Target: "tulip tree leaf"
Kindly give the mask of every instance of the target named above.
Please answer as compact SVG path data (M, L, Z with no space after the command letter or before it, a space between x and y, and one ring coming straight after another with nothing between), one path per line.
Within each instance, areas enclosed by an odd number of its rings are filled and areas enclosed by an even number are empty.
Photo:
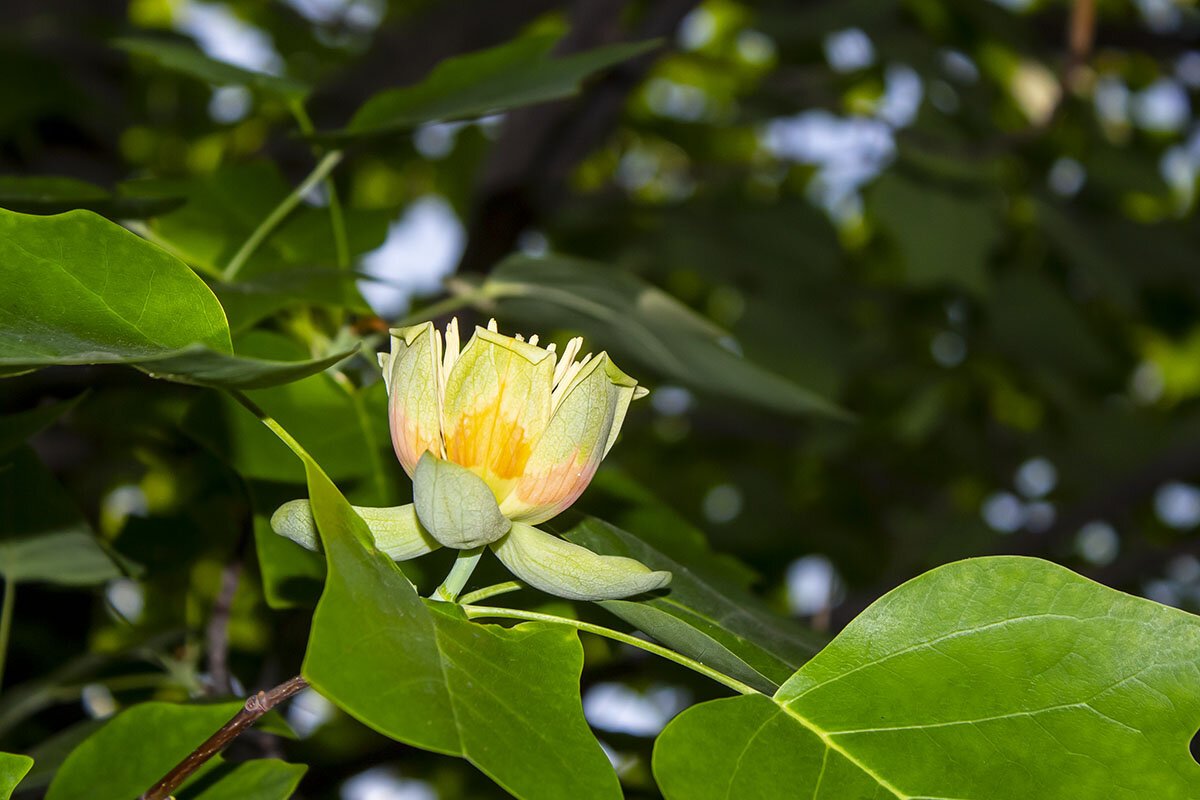
M302 99L311 92L311 87L297 80L251 70L211 58L189 43L144 37L122 37L110 42L114 47L136 55L147 57L163 67L198 79L217 86L232 85L242 85L260 89L290 99Z
M46 800L128 800L141 794L217 730L242 708L241 700L208 705L184 705L160 702L140 703L120 713L75 748L58 770L46 794ZM273 760L248 761L233 766L216 757L208 762L174 794L180 800L211 800L239 798L246 800L284 800L292 794L306 767Z
M710 551L702 535L670 515L665 519L660 515L638 527L639 536L588 516L562 531L563 537L598 553L631 557L654 569L671 571L672 580L663 596L640 600L608 600L599 605L666 645L764 691L772 692L819 649L818 636L773 613L740 581L740 574L725 558Z
M700 704L678 715L661 734L654 753L654 773L667 800L778 798L970 798L974 800L1025 800L1032 797L1071 797L1116 800L1200 796L1200 768L1189 755L1188 744L1200 720L1200 684L1195 661L1200 648L1200 621L1195 616L1106 588L1049 562L1019 557L991 557L953 563L917 577L878 600L772 696L749 695Z
M362 136L409 129L425 122L467 119L512 108L564 98L577 93L584 78L591 74L649 51L659 44L654 41L610 45L559 58L550 57L557 38L532 35L493 48L448 59L440 63L424 81L413 86L386 90L371 97L355 114L346 128L332 136Z
M302 671L315 688L354 717L391 738L432 751L465 757L520 800L605 800L622 797L616 774L585 722L578 693L583 651L575 633L567 627L537 623L512 628L469 622L454 605L423 602L393 561L369 545L369 531L330 481L310 460L307 465L310 498L329 566L326 587L316 611Z
M61 486L28 446L19 446L0 457L0 577L17 582L49 582L61 585L91 585L103 583L122 574L108 553L96 538L89 525Z
M339 353L322 359L284 362L235 356L224 311L210 289L184 263L120 227L86 210L47 217L31 216L0 210L0 264L6 279L5 291L0 294L0 371L12 372L54 365L111 363L132 365L156 377L203 385L251 388L295 380L328 368L354 351Z
M580 329L620 355L681 383L786 413L815 414L843 418L848 414L823 397L743 358L733 348L731 336L666 293L630 274L589 262L558 256L539 258L517 255L508 258L492 271L480 289L488 304L497 303L500 313L524 319L542 329L557 327Z
M21 781L33 766L34 762L29 756L9 753L0 753L0 800L8 800Z

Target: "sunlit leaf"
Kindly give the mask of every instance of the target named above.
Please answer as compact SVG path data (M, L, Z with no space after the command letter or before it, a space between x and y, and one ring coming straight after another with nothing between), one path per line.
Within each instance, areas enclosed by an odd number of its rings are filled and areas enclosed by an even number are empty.
M954 563L911 580L872 605L773 695L748 695L701 704L681 713L662 733L655 748L654 771L667 800L779 798L975 798L1024 800L1034 797L1110 798L1114 800L1196 796L1200 789L1200 768L1187 752L1200 715L1195 653L1200 646L1200 623L1194 616L1100 586L1048 561L997 556Z
M8 753L0 753L0 800L9 800L13 792L34 764L33 758L23 755Z
M130 364L154 376L183 382L248 388L290 381L317 372L345 358L352 351L314 360L283 362L238 357L234 353L224 312L210 289L185 265L155 246L90 212L80 211L49 217L31 216L0 210L0 262L8 282L0 298L0 370L11 371L63 364Z

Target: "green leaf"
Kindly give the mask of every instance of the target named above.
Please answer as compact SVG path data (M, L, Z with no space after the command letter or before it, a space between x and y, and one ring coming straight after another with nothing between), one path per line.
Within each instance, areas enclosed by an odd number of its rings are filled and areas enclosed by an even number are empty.
M0 210L0 261L9 284L0 296L0 370L16 371L52 365L108 363L130 364L154 376L188 383L249 388L290 381L323 370L355 352L349 351L316 360L285 362L244 358L234 355L224 311L210 289L185 264L120 227L84 210L44 218Z
M28 446L19 446L0 457L0 577L17 582L42 581L65 585L91 585L103 583L122 574L68 495Z
M702 535L668 512L659 511L652 517L643 517L636 535L589 516L562 532L563 537L599 553L631 557L654 569L671 571L672 581L664 596L635 601L619 600L602 601L601 606L665 645L763 691L771 692L820 649L819 637L773 612L745 586L743 567L710 550Z
M741 357L733 348L731 336L666 293L625 272L580 260L557 256L536 259L515 254L493 269L480 290L490 303L495 301L501 314L518 317L543 330L555 327L580 329L622 356L639 361L643 366L688 385L786 413L817 414L847 419L848 414L826 399Z
M535 36L516 40L490 49L451 58L440 63L423 82L410 87L386 90L372 97L358 110L344 130L330 134L334 136L360 136L407 130L425 122L474 118L516 107L569 97L579 91L581 83L588 75L647 52L659 45L657 41L617 44L559 58L550 57L557 37Z
M0 456L3 456L35 434L47 427L75 407L86 394L86 391L68 400L39 407L18 413L0 416Z
M292 797L307 768L304 764L292 764L276 759L257 759L236 764L220 763L205 774L203 778L182 787L174 796L179 800L285 800Z
M0 176L0 208L28 214L58 214L77 209L86 209L112 219L141 219L169 212L184 204L183 197L144 197L122 193L114 194L94 184L72 178L53 176Z
M1023 800L1036 797L1103 798L1113 800L1200 796L1200 770L1187 752L1200 712L1195 655L1200 649L1200 620L1186 613L1111 590L1049 562L1019 557L992 557L953 563L909 581L872 605L771 697L750 695L701 704L681 713L663 732L655 747L654 771L667 800L763 798L975 798Z
M467 549L488 544L504 536L513 524L501 512L490 487L475 473L455 463L440 459L427 451L420 457L413 476L414 504L421 526L441 544L458 549Z
M136 55L147 57L163 67L198 79L217 86L232 85L242 85L260 89L288 99L302 99L312 92L311 87L300 81L251 70L211 58L189 43L144 37L123 37L110 41L114 47Z
M238 701L209 705L186 705L158 702L141 703L121 712L76 748L60 767L46 794L46 800L129 800L140 795L230 719L241 709L242 703Z
M25 755L0 752L0 800L9 800L13 792L34 764L33 759Z
M326 588L315 614L302 672L315 688L357 719L390 737L428 750L465 757L509 792L524 800L589 800L622 796L616 774L585 723L578 693L583 651L575 633L567 627L526 623L511 629L469 622L455 606L423 603L393 561L369 546L369 532L331 482L308 461L309 493L329 564Z
M902 261L905 281L909 284L924 288L948 285L955 286L977 295L985 294L989 286L988 256L1003 241L1005 232L998 214L977 194L930 187L903 177L892 171L882 176L869 191L869 207L878 219L880 226L894 241Z

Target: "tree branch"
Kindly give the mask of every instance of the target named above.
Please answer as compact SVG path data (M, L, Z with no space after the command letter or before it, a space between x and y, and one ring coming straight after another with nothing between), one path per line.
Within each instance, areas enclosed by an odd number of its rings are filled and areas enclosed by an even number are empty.
M265 713L280 703L309 686L308 681L301 676L296 676L268 691L260 691L247 699L242 710L145 792L140 796L139 800L167 800L176 789L207 761L217 754Z

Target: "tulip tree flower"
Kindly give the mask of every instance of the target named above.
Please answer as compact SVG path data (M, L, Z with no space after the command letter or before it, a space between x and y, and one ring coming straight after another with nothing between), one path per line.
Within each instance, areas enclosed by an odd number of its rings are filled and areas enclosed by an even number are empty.
M630 402L647 392L602 353L578 358L583 339L571 339L559 358L554 345L538 347L538 337L509 337L498 334L494 319L486 329L479 327L462 350L456 318L443 335L430 323L392 331L391 351L378 356L388 392L391 435L396 455L414 483L414 504L393 508L355 508L373 534L377 548L397 561L412 558L442 546L458 549L468 566L439 590L440 599L454 599L485 545L523 582L560 597L583 600L615 599L658 589L670 583L670 572L652 571L635 559L600 555L533 527L561 513L581 495L617 438ZM271 519L274 530L313 550L318 543L308 501L293 501L282 506Z

